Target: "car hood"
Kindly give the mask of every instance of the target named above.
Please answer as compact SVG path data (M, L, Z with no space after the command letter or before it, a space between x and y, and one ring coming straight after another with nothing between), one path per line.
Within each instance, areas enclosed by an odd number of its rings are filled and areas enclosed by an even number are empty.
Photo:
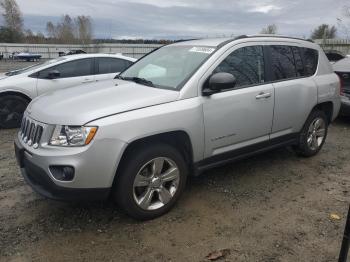
M179 96L179 92L171 90L159 89L141 85L131 82L116 79L98 82L65 89L45 94L34 99L29 105L27 109L27 113L32 118L38 121L49 124L74 125L83 125L93 120L115 114L169 102L175 101Z

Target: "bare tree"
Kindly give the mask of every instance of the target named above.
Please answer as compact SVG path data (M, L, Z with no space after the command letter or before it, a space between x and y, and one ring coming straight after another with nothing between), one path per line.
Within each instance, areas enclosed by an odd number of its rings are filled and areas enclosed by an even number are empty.
M83 16L79 16L75 19L75 23L77 32L77 37L80 43L81 42L83 44L87 44L91 43L92 37L92 25L91 18L88 16L87 16L81 15Z
M341 15L342 16L337 18L337 24L340 31L344 34L345 34L347 39L349 39L350 31L350 6L343 6Z
M68 15L64 15L62 19L62 22L57 26L58 33L59 40L60 38L63 43L74 43L75 41L74 30L75 32L74 24L72 18Z
M260 32L262 34L277 34L278 29L276 25L274 24L270 24L272 25L268 25L265 29L264 27Z
M10 39L14 42L20 41L23 35L23 20L21 12L15 0L1 0L0 2L0 6L3 10L3 16L5 24L5 26L10 34Z
M50 21L48 23L47 21L46 28L47 34L49 38L55 38L57 37L55 25Z
M332 39L336 37L336 34L337 30L335 26L331 26L327 24L324 24L320 25L312 31L311 38L314 39Z
M60 43L76 43L78 42L84 44L89 44L92 39L92 22L90 17L82 15L77 17L73 20L69 15L64 15L61 21L55 25L50 21L47 23L46 28L47 34L51 39Z

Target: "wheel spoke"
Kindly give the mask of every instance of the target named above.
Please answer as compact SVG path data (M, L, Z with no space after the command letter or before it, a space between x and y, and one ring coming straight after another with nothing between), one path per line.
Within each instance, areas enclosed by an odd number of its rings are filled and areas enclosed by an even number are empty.
M319 148L318 147L318 141L316 136L313 136L312 141L312 147L315 149Z
M307 143L310 145L311 145L313 138L312 134L311 136L310 134L307 139Z
M140 174L139 174L135 177L134 186L137 187L141 187L148 186L150 183L150 178L148 177L146 177Z
M325 133L325 129L318 129L316 132L317 137L323 137Z
M149 205L150 206L152 198L153 198L154 190L149 188L148 188L145 193L140 199L139 203L138 203L140 207L142 207L144 209L148 209Z
M163 187L158 191L159 195L159 200L164 204L166 204L171 200L172 196L170 192L164 187Z
M173 167L171 168L165 172L166 173L161 174L161 177L163 182L167 182L172 181L178 178L179 176L179 170L175 167Z
M314 122L314 129L317 130L321 125L321 121L322 120L318 119Z
M160 175L163 168L164 163L164 159L162 158L156 158L156 160L155 158L153 162L152 171L153 175L157 175L156 176Z

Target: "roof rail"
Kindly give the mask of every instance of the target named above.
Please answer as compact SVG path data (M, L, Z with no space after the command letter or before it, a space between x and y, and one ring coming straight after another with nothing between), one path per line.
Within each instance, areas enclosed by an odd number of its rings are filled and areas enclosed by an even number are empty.
M248 36L246 35L240 35L238 36L233 38L225 41L219 44L218 47L219 48L220 48L225 45L233 41L241 39L248 38Z
M247 38L260 37L274 37L281 38L292 39L306 41L314 43L315 42L311 39L307 39L295 37L286 36L284 35L268 34L258 34L254 35L248 35Z
M176 40L172 43L177 43L189 41L196 40L200 40L200 38L193 38L191 39L184 39Z

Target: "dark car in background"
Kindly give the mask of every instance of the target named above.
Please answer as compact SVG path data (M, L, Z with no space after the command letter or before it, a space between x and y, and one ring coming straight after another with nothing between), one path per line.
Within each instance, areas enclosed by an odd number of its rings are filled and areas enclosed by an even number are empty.
M346 57L338 61L333 64L333 68L334 72L338 75L341 81L341 107L340 114L343 115L350 116L350 57Z
M327 50L329 51L325 51L325 53L328 59L332 64L346 57L345 55L338 51L332 50Z
M79 49L73 49L75 50L71 50L64 52L59 52L59 56L75 55L76 54L85 54L87 53L83 50Z

